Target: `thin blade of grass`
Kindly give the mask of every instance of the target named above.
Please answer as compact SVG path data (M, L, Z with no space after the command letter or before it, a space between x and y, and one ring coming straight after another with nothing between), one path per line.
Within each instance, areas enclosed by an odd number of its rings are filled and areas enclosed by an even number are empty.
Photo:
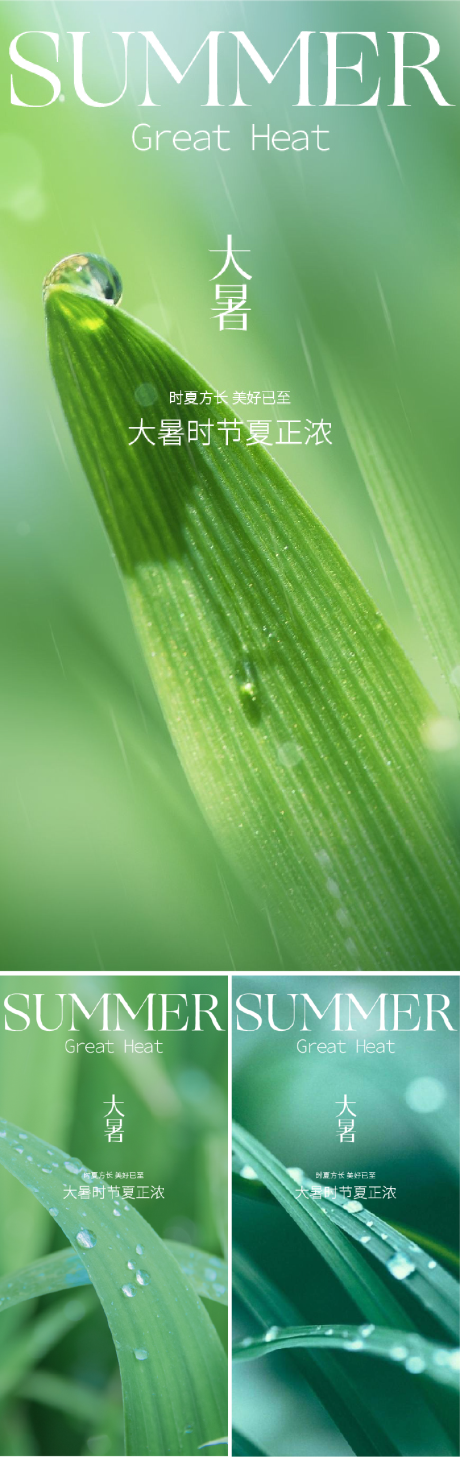
M450 684L453 695L460 704L460 685L457 672L460 662L460 618L458 598L458 568L450 543L441 536L437 512L430 507L424 481L405 441L402 426L398 427L393 414L390 424L373 409L360 386L359 393L337 359L327 354L325 360L349 441L413 605L436 657Z
M80 292L62 286L50 288L46 303L49 355L65 413L122 572L131 607L165 716L190 782L219 842L290 948L290 962L309 968L457 968L460 949L458 914L460 875L454 849L444 825L421 740L422 726L433 709L414 672L339 549L262 446L248 446L248 431L237 422L238 440L224 447L220 415L212 404L181 406L182 421L196 420L198 441L165 448L158 433L173 390L209 395L207 384L168 346L126 314ZM143 421L154 433L134 442L139 415L134 392L142 381L151 380L159 402L144 411Z
M429 1342L417 1333L382 1328L349 1326L304 1326L295 1328L280 1329L275 1326L261 1338L247 1338L233 1347L233 1359L237 1361L260 1358L273 1350L281 1350L301 1347L307 1349L333 1349L341 1351L378 1356L386 1360L403 1363L406 1370L413 1375L422 1374L431 1380L457 1391L459 1386L460 1351Z
M94 1308L94 1297L92 1293L86 1292L59 1302L25 1327L9 1344L3 1356L0 1372L0 1400L17 1387L31 1367L44 1358L50 1350L64 1338L77 1322L85 1318Z
M86 1267L105 1312L115 1344L122 1380L126 1452L137 1457L162 1453L169 1448L177 1454L192 1454L200 1443L215 1439L225 1426L227 1370L223 1347L202 1303L162 1240L131 1205L122 1200L113 1201L105 1184L103 1198L92 1198L90 1208L67 1192L75 1178L91 1180L91 1172L79 1161L1 1119L0 1161L50 1211Z
M412 1296L458 1340L459 1334L459 1287L457 1281L411 1238L355 1200L353 1210L343 1195L337 1192L334 1200L324 1198L320 1201L323 1215L361 1245L398 1279L404 1279ZM265 1187L251 1176L251 1165L243 1166L243 1172L235 1175L239 1189L257 1198L258 1187L265 1198ZM319 1187L300 1169L290 1174L296 1185L310 1194ZM399 1256L403 1263L393 1264L393 1256Z
M43 1295L92 1283L90 1275L79 1255L70 1249L49 1255L4 1277L0 1282L0 1313L12 1306ZM174 1257L197 1294L224 1305L228 1304L228 1286L227 1265L220 1258L188 1245L173 1241L164 1241L166 1247Z
M308 1351L298 1348L294 1355L296 1363L342 1432L357 1457L377 1457L384 1451L390 1457L399 1457L402 1448L395 1442L391 1424L391 1413L385 1412L385 1422L381 1423L371 1403L366 1403L359 1378L353 1380L353 1371L345 1370L330 1351L325 1355L314 1350ZM286 1327L298 1327L302 1325L302 1318L299 1312L266 1275L237 1248L233 1247L232 1258L232 1280L234 1292L265 1330L275 1325Z
M325 1216L322 1208L309 1194L299 1202L299 1186L278 1159L245 1130L233 1124L233 1142L236 1153L244 1164L249 1164L329 1265L366 1319L375 1323L403 1329L411 1329L413 1325L402 1306L370 1268L363 1256L351 1246L345 1236Z

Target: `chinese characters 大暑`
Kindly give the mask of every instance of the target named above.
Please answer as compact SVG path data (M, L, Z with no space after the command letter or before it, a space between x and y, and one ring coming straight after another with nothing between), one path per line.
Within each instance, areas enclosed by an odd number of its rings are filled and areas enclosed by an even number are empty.
M337 1136L339 1136L341 1142L354 1142L354 1128L356 1115L353 1110L349 1105L347 1095L344 1095L344 1102L339 1114L336 1115L338 1122Z
M121 1143L123 1140L123 1122L124 1114L117 1105L115 1099L115 1095L112 1095L112 1102L109 1108L109 1112L105 1119L105 1135L108 1139L108 1143L117 1142ZM109 1100L105 1100L105 1106L109 1106ZM121 1100L122 1105L123 1107L123 1100Z
M233 249L232 235L228 234L226 249L213 249L208 251L215 253L221 253L225 255L224 262L220 270L212 277L211 281L215 282L215 304L212 311L219 321L219 331L227 329L247 331L247 321L249 309L247 301L247 282L251 280L252 275L244 270L237 261L235 254L246 253L251 250L245 249ZM219 281L228 269L236 271L245 282L240 282L230 277L224 284Z

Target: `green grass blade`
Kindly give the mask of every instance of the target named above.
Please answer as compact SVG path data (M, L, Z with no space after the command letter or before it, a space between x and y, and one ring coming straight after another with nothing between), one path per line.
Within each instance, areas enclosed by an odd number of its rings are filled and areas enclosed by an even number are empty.
M9 1275L0 1280L0 1313L12 1306L31 1299L58 1291L92 1283L90 1275L80 1257L72 1250L62 1250L15 1271L13 1275ZM206 1253L192 1246L173 1241L165 1241L165 1246L174 1257L191 1285L198 1295L225 1305L228 1303L227 1265L220 1258Z
M86 1292L78 1296L71 1297L67 1300L59 1302L28 1325L11 1341L3 1355L0 1373L0 1400L4 1399L7 1394L15 1390L31 1367L44 1358L50 1350L62 1340L75 1323L85 1318L93 1309L94 1299L92 1293Z
M459 1334L459 1285L452 1275L434 1260L430 1252L426 1253L419 1244L356 1200L353 1209L347 1208L348 1201L338 1193L335 1200L323 1199L319 1202L324 1216L353 1239L366 1247L367 1252L387 1268L395 1255L403 1259L407 1273L402 1273L404 1266L396 1267L395 1278L405 1280L412 1296L458 1340ZM233 1177L239 1190L255 1198L259 1191L266 1198L266 1190L262 1182L250 1176L255 1172L248 1163L243 1168L243 1174L236 1172ZM297 1170L293 1176L296 1186L311 1192L317 1186L303 1171Z
M414 672L339 549L262 446L249 447L243 425L240 443L224 447L214 406L180 406L181 419L210 420L210 442L168 448L128 434L141 415L133 393L144 380L154 384L158 402L144 411L144 423L155 428L171 414L170 391L207 391L206 383L169 346L127 315L71 288L52 287L46 308L50 360L66 417L121 569L131 607L165 716L192 787L221 845L290 948L290 962L309 968L457 968L460 950L458 861L444 826L421 739L422 726L433 709Z
M40 1370L32 1373L21 1383L18 1394L22 1398L43 1404L65 1413L84 1426L99 1426L101 1430L117 1427L119 1437L122 1437L122 1410L115 1403L90 1387L47 1370Z
M366 1319L375 1323L403 1329L412 1329L412 1323L401 1305L370 1268L363 1256L351 1246L346 1237L325 1216L317 1201L310 1196L298 1198L299 1186L278 1159L245 1130L233 1124L233 1141L235 1152L244 1164L250 1164L259 1177L329 1265Z
M7 1275L0 1282L0 1313L22 1302L67 1289L91 1284L91 1278L79 1255L69 1249L46 1256Z
M91 1197L91 1204L64 1195L66 1189L89 1173L80 1162L1 1119L0 1161L50 1210L87 1269L110 1326L119 1362L123 1393L126 1452L134 1455L161 1454L170 1449L177 1454L195 1453L199 1445L217 1438L225 1427L227 1371L224 1353L216 1332L198 1296L165 1245L136 1210L123 1200L113 1201L105 1185L104 1199ZM83 1230L91 1231L95 1244L82 1246L77 1237ZM146 1359L136 1359L135 1351L148 1350ZM136 1271L141 1270L142 1283L137 1282ZM123 1294L123 1287L134 1292L133 1296Z
M327 1213L331 1221L358 1242L365 1241L367 1252L388 1268L390 1250L400 1257L409 1273L404 1277L412 1296L458 1340L459 1334L459 1287L453 1277L424 1252L416 1242L409 1239L385 1221L375 1216L367 1209L357 1212L351 1212L332 1204Z
M296 1363L346 1438L356 1457L378 1457L384 1450L388 1457L399 1457L401 1449L392 1437L391 1413L385 1411L385 1420L382 1424L374 1409L373 1403L366 1402L365 1393L358 1376L354 1379L353 1370L345 1369L330 1350L326 1353L298 1348L294 1355ZM267 1276L234 1245L232 1255L232 1280L234 1292L265 1330L273 1326L298 1327L302 1325L302 1316Z
M348 375L331 356L327 356L327 365L347 435L409 595L433 650L450 684L454 696L460 703L460 685L457 672L460 661L460 620L458 596L458 568L450 542L443 539L436 510L430 506L423 476L404 440L407 428L395 420L397 400L390 419L377 414L366 399L361 385L358 393Z
M440 1346L425 1339L417 1333L375 1328L371 1326L358 1327L326 1326L304 1326L295 1328L280 1329L275 1326L261 1338L247 1338L233 1347L233 1359L239 1361L259 1358L274 1350L298 1348L323 1350L328 1348L341 1351L377 1356L397 1362L401 1361L410 1374L422 1374L431 1380L458 1391L459 1384L460 1350Z

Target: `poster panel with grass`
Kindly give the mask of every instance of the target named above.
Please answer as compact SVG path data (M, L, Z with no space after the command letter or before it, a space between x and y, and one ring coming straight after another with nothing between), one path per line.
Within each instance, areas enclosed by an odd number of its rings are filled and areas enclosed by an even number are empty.
M250 974L233 978L233 1396L234 1454L263 1453L275 1457L389 1457L458 1456L459 1318L458 1284L459 1158L458 1077L459 1063L458 976L322 976Z
M6 967L159 968L456 969L460 963L459 740L460 640L458 585L459 11L449 0L245 0L5 0L0 7L0 302L2 453L0 609L4 626L0 752L8 768L1 786L4 833L2 965Z
M0 1248L0 1451L7 1457L61 1457L65 1454L99 1457L162 1457L203 1452L227 1453L227 982L226 976L38 975L0 977Z

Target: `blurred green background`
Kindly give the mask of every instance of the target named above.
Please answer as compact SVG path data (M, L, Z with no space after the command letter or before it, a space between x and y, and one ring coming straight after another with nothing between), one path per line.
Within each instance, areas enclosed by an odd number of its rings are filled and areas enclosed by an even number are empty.
M24 1033L1 1032L0 1083L2 1116L68 1152L99 1173L113 1171L112 1185L117 1171L143 1173L144 1180L134 1180L135 1190L143 1184L164 1188L164 1198L136 1200L134 1206L162 1237L195 1245L211 1253L224 1254L227 1193L227 977L119 977L1 977L1 1001L10 992L29 992L33 1008L35 992L43 992L43 1021L51 1027L60 1021L60 1003L55 993L74 991L89 1011L104 992L117 990L136 1012L149 991L170 993L169 1008L175 1006L178 992L186 992L191 1013L190 1031L153 1034L162 1041L163 1054L124 1054L124 1040L152 1041L144 1029L146 1008L134 1024L122 1008L120 1020L127 1032L110 1035L116 1054L67 1054L64 1046L71 1019L66 999L63 1029L49 1034L32 1025ZM39 1399L25 1401L22 1381L16 1381L17 1392L0 1402L0 1453L8 1454L119 1453L123 1448L117 1424L119 1395L116 1357L110 1332L98 1302L92 1295L89 1315L78 1309L88 1291L71 1292L77 1314L69 1304L68 1330L37 1366L41 1380L50 1371L110 1402L113 1429L97 1422L80 1401L79 1416ZM56 1224L29 1191L2 1168L0 1172L0 1226L1 1276L66 1244ZM31 1305L26 1303L0 1315L0 1363L3 1367L15 1340L37 1327L37 1318L66 1298L56 1294ZM225 1030L220 1034L204 1016L200 1033L193 1032L193 993L213 993L219 1000L217 1019ZM105 1136L106 1101L114 1094L124 1105L124 1143L109 1145ZM82 1042L102 1040L109 1035L99 1032L101 1007L89 1023L77 1009L74 1020ZM206 1306L225 1345L227 1331L227 1310L212 1301ZM71 1187L79 1186L79 1179L68 1177ZM10 1025L22 1025L9 1015ZM25 1009L24 1000L12 1003Z
M450 693L423 638L339 419L323 363L322 344L328 346L391 429L397 420L420 478L420 498L435 516L443 553L459 554L458 375L460 199L458 110L436 107L419 75L408 75L406 109L393 110L390 29L433 29L442 46L435 73L449 99L458 100L459 10L451 4L312 3L153 3L143 0L120 3L19 3L0 6L0 309L3 481L1 497L2 757L2 967L279 968L287 959L220 855L188 789L169 740L127 611L122 587L61 412L47 363L41 295L42 278L63 255L84 249L104 254L118 267L124 282L123 306L166 337L220 390L290 390L292 404L280 414L332 421L333 448L279 449L276 456L338 541L402 642L442 711L452 712ZM74 97L70 30L87 30L84 81L91 96L107 101L120 93L123 79L120 30L153 29L183 70L210 29L244 29L274 71L301 29L378 30L382 60L381 106L368 109L295 108L298 54L295 50L271 88L243 56L242 91L251 106L204 109L206 51L179 88L154 56L150 59L151 93L161 105L144 111L144 41L132 37L128 92L119 105L94 110ZM248 333L220 332L212 314L215 253L230 231L252 274ZM50 108L10 106L8 44L18 32L43 29L60 35L59 65L50 40L37 34L19 42L22 52L61 74L63 96ZM135 152L130 134L139 119L162 129L230 127L230 152L181 152ZM250 152L251 123L257 128L328 127L329 152ZM325 36L312 40L311 99L325 100ZM49 98L50 85L15 68L15 90L26 102ZM234 99L234 40L223 46L222 101ZM365 96L375 88L379 64L365 41ZM341 96L352 100L360 94L356 73L340 73ZM342 63L356 63L357 39L343 37Z
M429 1252L455 1275L457 1267L448 1254L458 1252L458 977L370 977L250 976L233 978L233 1117L261 1141L288 1167L301 1167L312 1180L321 1172L375 1173L375 1180L356 1178L356 1184L396 1187L396 1199L363 1200L370 1212L401 1227L415 1239L421 1236L435 1242ZM341 1457L351 1449L287 1355L277 1353L266 1360L233 1367L234 1425L268 1451L277 1454ZM299 1309L306 1324L356 1322L356 1310L334 1275L280 1206L233 1193L233 1239ZM377 1034L377 1013L366 1023L352 1010L353 1033L333 1033L333 1008L320 1023L309 1007L304 1018L311 1032L302 1034L304 990L322 1012L336 992L352 992L367 1012L381 993L419 993L422 1022L420 1031ZM360 1373L368 1397L374 1395L376 1417L385 1411L385 1401L397 1400L409 1416L422 1393L413 1391L413 1378L392 1369L387 1383L383 1362L365 1360ZM262 994L263 1026L256 1032L236 1031L236 997L247 992ZM440 1019L437 1033L423 1031L426 991L444 992L451 1000L447 1015L456 1032L449 1032ZM356 1107L355 1142L339 1146L335 1121L345 1094ZM345 1054L299 1054L295 1046L302 1035L308 1041L343 1042L348 1046ZM280 1028L292 1022L292 992L297 992L297 1024L291 1031L276 1032L267 1026L267 993L274 993L274 1021ZM396 1053L354 1055L355 1040L392 1041ZM235 1338L255 1333L237 1300L234 1305ZM356 1187L354 1178L322 1180L324 1184ZM439 1328L426 1316L425 1335L439 1337ZM255 1022L239 1014L241 1024L255 1027ZM343 1004L342 1026L348 1023L347 1004ZM387 1001L387 1026L391 1026L391 1001ZM261 1011L254 997L246 1005ZM398 1285L398 1298L407 1292ZM422 1450L410 1445L404 1451Z

